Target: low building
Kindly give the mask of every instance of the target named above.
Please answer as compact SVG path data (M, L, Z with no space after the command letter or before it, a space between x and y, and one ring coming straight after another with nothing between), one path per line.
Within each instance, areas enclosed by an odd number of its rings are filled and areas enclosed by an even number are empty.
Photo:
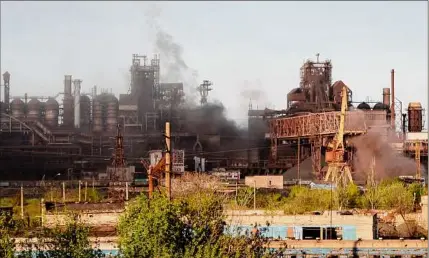
M281 175L264 175L262 176L246 176L245 179L245 185L251 187L262 188L279 189L283 189L284 187L283 176Z
M285 240L290 239L302 240L329 239L356 240L360 239L365 240L377 239L377 224L376 215L368 215L354 214L346 215L337 211L320 213L314 213L310 215L285 215L283 211L247 210L225 210L226 233L237 235L249 234L257 228L262 235L269 238ZM94 231L115 231L120 217L124 210L125 206L119 203L109 203L100 204L69 204L64 207L51 207L44 212L45 226L64 225L68 216L64 214L67 210L77 212L81 221L93 228Z
M236 211L227 211L226 223L228 224L227 231L232 234L245 234L252 231L256 225L263 236L276 239L297 239L301 240L322 239L335 239L354 240L363 239L368 240L377 238L377 224L376 215L367 215L355 214L345 215L345 213L340 213L336 211L331 212L327 211L318 215L286 215L281 211L272 212L247 210L246 211L238 210Z

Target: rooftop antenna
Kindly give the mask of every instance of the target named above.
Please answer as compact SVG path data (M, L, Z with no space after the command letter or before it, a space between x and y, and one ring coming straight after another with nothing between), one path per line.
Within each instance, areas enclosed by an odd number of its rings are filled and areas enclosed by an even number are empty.
M213 83L207 80L204 80L202 84L198 87L198 92L199 90L201 98L200 102L202 106L203 105L207 104L207 97L210 90L211 92L212 88L210 87L212 84Z
M316 56L317 63L319 63L319 59L320 53L317 53Z
M252 100L250 97L249 104L249 110L252 110Z

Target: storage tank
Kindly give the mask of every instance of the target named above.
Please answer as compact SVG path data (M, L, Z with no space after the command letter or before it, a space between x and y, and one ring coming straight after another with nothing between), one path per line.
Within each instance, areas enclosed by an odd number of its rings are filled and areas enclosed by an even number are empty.
M383 100L383 104L388 106L390 110L390 88L383 88L383 94L382 92Z
M27 116L27 120L32 121L40 120L41 112L41 104L39 100L35 98L32 98L27 104L27 109L28 111Z
M373 108L373 110L388 110L390 107L389 106L384 104L380 102L379 102L375 104Z
M18 98L16 98L12 100L11 105L11 115L14 117L18 119L23 119L25 116L25 106L24 102L20 99Z
M423 128L423 120L422 122L423 114L423 110L420 102L410 102L408 106L408 131L411 132L421 132Z
M118 119L118 101L116 97L112 95L109 95L106 99L107 103L106 104L107 110L107 114L106 127L107 131L112 132L116 131L117 127Z
M86 95L81 95L80 100L80 112L81 128L87 129L89 127L91 119L91 102L90 98Z
M53 98L48 98L48 99L45 103L45 123L50 126L53 127L54 127L58 126L59 106L58 102Z
M360 103L357 107L357 109L365 110L369 110L371 109L370 105L365 102Z
M93 103L93 113L92 126L93 132L100 133L98 132L102 132L103 128L103 117L102 104L100 96L98 96L94 98Z

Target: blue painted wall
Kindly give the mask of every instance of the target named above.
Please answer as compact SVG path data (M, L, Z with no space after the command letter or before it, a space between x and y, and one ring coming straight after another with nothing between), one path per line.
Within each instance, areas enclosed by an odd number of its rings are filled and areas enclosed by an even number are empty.
M303 226L295 226L291 227L283 226L264 226L262 227L258 227L259 231L263 237L285 240L288 236L287 233L289 228L293 228L293 237L296 239L303 239ZM237 236L241 236L250 235L254 226L247 226L241 225L239 226L227 226L224 231L226 235L227 234ZM344 225L332 225L332 227L343 227L343 240L357 240L356 226ZM319 226L311 226L314 227L327 228L331 226L324 225Z
M356 227L354 226L343 226L343 239L346 240L357 240L356 231Z

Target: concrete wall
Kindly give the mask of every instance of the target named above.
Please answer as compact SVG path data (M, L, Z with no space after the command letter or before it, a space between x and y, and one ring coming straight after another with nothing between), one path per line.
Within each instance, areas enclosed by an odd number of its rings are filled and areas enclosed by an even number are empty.
M279 189L283 189L283 177L282 175L278 176L269 175L265 176L246 176L245 179L245 185L250 187L254 187L256 182L256 188L268 188Z
M225 222L231 226L227 230L231 233L239 227L243 235L246 230L250 231L255 224L263 228L263 233L268 237L284 239L289 238L302 239L302 235L303 227L318 227L322 228L335 227L341 227L343 232L343 239L348 240L356 240L360 238L366 240L374 239L376 237L374 231L376 227L374 216L370 215L339 215L334 211L332 214L332 225L330 213L326 212L322 215L286 215L281 211L275 211L269 212L262 210L227 210L225 213ZM92 212L89 211L81 213L80 217L81 221L92 227L112 226L116 226L122 213L121 211L109 212ZM56 224L64 225L68 216L64 215L46 214L44 218L45 226L52 226ZM323 234L319 238L324 239Z
M118 224L120 215L123 213L121 212L86 212L80 214L79 217L80 221L90 226L94 227L111 226L115 226ZM45 226L50 227L56 225L65 225L65 224L69 216L62 214L46 214L44 217L44 222Z

